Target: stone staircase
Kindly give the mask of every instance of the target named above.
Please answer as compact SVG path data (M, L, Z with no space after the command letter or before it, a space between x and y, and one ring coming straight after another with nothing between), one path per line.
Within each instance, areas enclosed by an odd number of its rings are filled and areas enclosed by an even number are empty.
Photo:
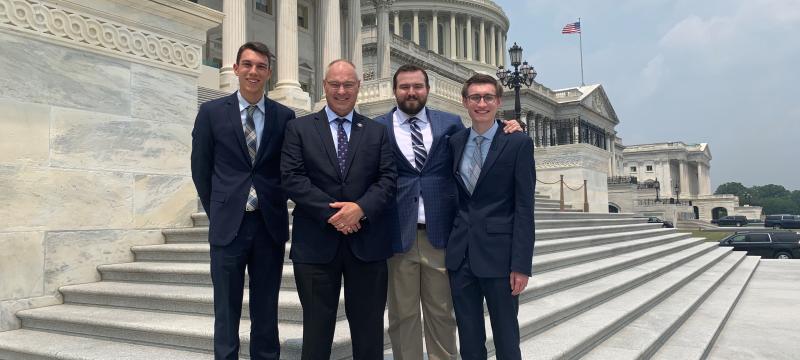
M523 358L586 358L609 359L656 357L666 359L698 358L707 352L757 265L757 260L676 231L649 224L628 214L602 214L584 213L571 209L560 212L558 202L537 194L535 211L536 239L533 276L526 291L520 296L520 318ZM208 265L207 220L204 214L193 214L195 228L164 229L165 244L132 247L136 262L98 266L101 282L61 287L65 304L17 312L22 329L0 333L0 359L212 359L213 299ZM283 359L299 359L302 334L302 311L294 286L293 270L287 257L279 303L279 320ZM332 359L348 359L351 355L349 331L341 302L332 354ZM242 357L248 357L249 329L248 297L245 293L241 325ZM493 344L487 315L487 345L493 354Z

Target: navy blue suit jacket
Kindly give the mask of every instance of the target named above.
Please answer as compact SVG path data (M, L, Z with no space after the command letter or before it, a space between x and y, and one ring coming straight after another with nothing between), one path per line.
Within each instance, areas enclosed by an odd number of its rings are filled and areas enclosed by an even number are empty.
M474 274L479 277L508 277L511 271L531 275L534 240L534 196L536 179L532 139L522 132L507 134L498 130L494 137L472 195L468 192L459 172L459 167L470 129L465 129L449 138L454 158L452 173L458 185L458 211L446 251L446 267L452 271L457 270L466 257Z
M431 147L428 151L427 159L422 171L417 170L414 164L410 163L403 154L397 143L393 129L393 115L397 108L393 108L390 112L374 119L388 128L392 146L392 150L398 172L395 218L391 230L393 249L395 253L403 253L408 251L416 239L417 223L419 208L417 198L421 195L424 199L424 208L428 239L435 248L446 248L456 210L456 185L451 170L453 159L449 146L450 136L465 128L459 116L450 113L427 109L426 115L430 124L433 139Z
M192 146L191 161L192 177L202 204L209 218L209 240L212 245L224 246L230 243L236 236L243 218L250 187L254 185L259 201L259 205L270 235L275 242L286 243L289 234L287 204L287 196L280 183L280 154L287 122L296 116L291 109L265 97L265 123L255 163L251 163L245 140L237 94L234 94L202 104L197 115L192 133Z
M291 259L298 263L325 264L334 259L341 241L348 241L353 254L362 261L372 261L385 260L392 255L391 243L388 232L389 217L386 208L393 205L391 201L395 193L397 173L392 156L386 126L354 112L344 176L340 175L335 146L325 110L292 121L288 124L282 151L281 167L283 184L289 196L294 202ZM330 207L329 203L338 202L355 202L360 206L367 218L361 222L361 228L358 232L344 236L326 221L339 210Z

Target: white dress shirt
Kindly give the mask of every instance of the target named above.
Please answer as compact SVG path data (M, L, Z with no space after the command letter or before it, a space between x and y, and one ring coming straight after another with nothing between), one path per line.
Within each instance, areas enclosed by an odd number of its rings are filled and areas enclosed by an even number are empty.
M415 168L415 155L412 146L411 126L408 120L412 117L418 117L417 125L419 126L426 152L430 152L433 140L432 135L432 131L425 107L416 115L410 115L405 113L398 109L393 113L393 129L397 144L408 162ZM418 202L419 206L417 222L421 224L425 223L424 205L421 193Z

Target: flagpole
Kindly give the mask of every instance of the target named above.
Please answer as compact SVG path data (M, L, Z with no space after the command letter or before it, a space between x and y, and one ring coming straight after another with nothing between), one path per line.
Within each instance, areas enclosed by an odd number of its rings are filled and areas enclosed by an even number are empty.
M581 77L581 85L585 87L584 76L583 62L582 49L582 26L581 26L578 31L579 35L579 41L580 57ZM581 20L581 18L578 18L579 27L580 26Z

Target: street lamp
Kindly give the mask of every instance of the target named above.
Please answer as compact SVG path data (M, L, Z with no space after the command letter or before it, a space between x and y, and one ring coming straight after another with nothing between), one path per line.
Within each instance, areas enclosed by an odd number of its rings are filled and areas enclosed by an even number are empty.
M657 203L661 203L660 194L660 182L659 182L656 177L654 184L654 188L656 189L656 198L655 202Z
M522 61L522 55L523 49L515 42L509 50L510 59L514 70L506 69L500 65L496 74L502 85L514 90L515 92L515 117L520 123L526 133L528 132L527 125L521 121L520 87L523 85L530 88L537 74L533 66L529 65L526 61Z
M680 191L680 187L678 183L675 183L674 191L676 196L676 204L680 204L679 197Z

